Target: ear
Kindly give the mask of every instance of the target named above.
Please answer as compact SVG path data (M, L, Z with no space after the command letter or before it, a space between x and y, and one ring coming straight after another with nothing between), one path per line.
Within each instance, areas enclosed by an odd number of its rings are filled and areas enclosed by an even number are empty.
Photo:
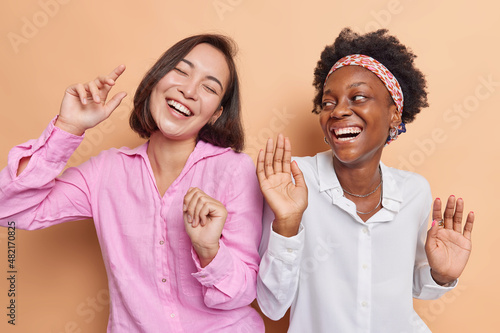
M221 115L223 110L223 106L219 106L221 107L215 111L210 120L209 123L212 125L216 122Z
M397 109L397 106L393 103L390 107L390 116L391 118L390 127L396 127L396 128L400 125L402 121L401 114Z

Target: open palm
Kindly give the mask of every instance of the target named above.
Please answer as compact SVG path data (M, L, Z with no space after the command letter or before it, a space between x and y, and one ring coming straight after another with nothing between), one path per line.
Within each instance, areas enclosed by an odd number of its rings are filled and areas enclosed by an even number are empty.
M435 222L441 220L441 202L439 198L435 200L433 208L433 225L428 232L426 244L425 248L434 279L439 283L444 284L453 281L459 277L463 271L469 258L472 248L471 235L474 219L474 215L471 211L467 217L466 222L462 229L462 222L464 203L462 199L457 200L452 195L448 200L445 210L442 226Z
M280 134L277 139L276 148L274 152L272 139L268 139L265 152L261 150L258 157L257 164L257 174L262 192L275 217L273 228L279 234L281 229L285 236L291 236L297 232L303 213L307 207L307 187L302 173L295 162L291 163L291 146L289 140ZM295 180L295 184L292 180L292 174Z

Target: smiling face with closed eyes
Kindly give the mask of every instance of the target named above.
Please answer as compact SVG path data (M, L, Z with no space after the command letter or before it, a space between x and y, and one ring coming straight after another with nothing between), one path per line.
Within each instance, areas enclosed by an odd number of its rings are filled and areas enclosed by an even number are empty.
M203 43L196 46L170 71L156 84L152 91L149 104L152 116L159 130L165 138L178 141L185 140L195 140L201 128L209 122L215 122L223 111L220 104L226 90L226 86L229 80L229 68L222 52L209 44Z
M336 70L330 76L324 88L322 104L322 110L320 114L320 125L336 159L343 164L357 166L370 161L379 161L391 126L397 126L401 121L400 115L387 89L383 83L375 74L360 66L346 66Z

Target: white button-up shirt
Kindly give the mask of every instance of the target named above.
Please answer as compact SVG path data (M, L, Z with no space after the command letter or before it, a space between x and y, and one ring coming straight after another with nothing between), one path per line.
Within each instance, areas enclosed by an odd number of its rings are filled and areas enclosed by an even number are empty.
M273 213L266 204L264 216L264 230L260 253L262 257L257 286L257 300L264 314L275 320L280 319L291 305L291 312L289 332L303 333L338 332L344 333L371 332L382 333L431 332L414 311L412 296L421 299L436 299L455 286L456 281L449 287L438 286L431 277L424 247L432 198L429 185L424 178L416 174L387 167L381 163L383 182L383 208L365 222L356 214L356 205L343 195L343 191L334 171L332 153L328 150L313 157L296 158L308 186L308 207L305 212L297 236L286 238L272 231Z

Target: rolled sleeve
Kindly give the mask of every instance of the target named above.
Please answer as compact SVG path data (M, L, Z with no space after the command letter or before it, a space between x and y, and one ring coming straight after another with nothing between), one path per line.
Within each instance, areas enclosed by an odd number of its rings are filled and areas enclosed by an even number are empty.
M198 271L198 272L192 274L192 276L198 280L202 285L209 288L215 286L218 282L222 280L230 274L232 270L233 264L233 259L230 254L228 249L222 241L219 241L219 249L216 256L214 258L208 265L202 268L197 254L193 247L191 250L192 257ZM233 294L228 290L221 290L229 295Z

